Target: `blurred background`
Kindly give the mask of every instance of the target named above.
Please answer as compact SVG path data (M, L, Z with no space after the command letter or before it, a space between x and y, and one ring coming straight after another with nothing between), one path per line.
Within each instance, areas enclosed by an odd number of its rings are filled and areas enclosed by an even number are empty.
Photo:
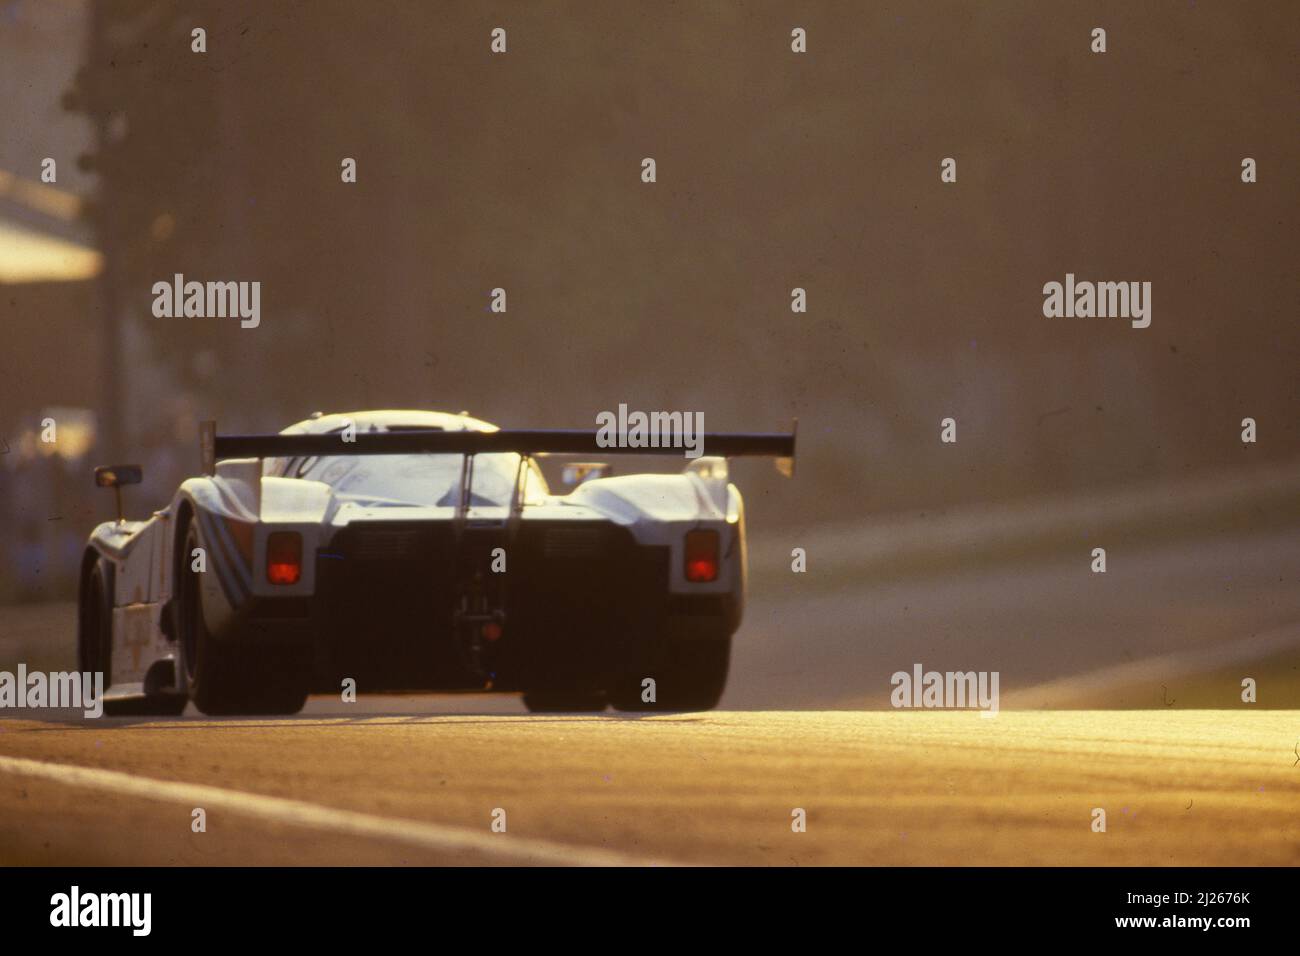
M1212 563L1226 554L1218 536L1272 531L1296 518L1300 344L1295 121L1300 31L1293 3L1106 3L540 4L44 2L0 0L0 482L0 603L69 600L85 534L113 511L89 480L93 464L140 461L146 484L127 493L132 513L160 507L197 464L197 421L214 417L223 431L274 431L313 412L376 407L463 409L508 427L585 427L614 407L702 410L709 430L776 430L799 418L799 476L790 484L760 463L738 464L766 593L806 601L805 587L838 594L890 574L935 573L1083 547L1088 534L1201 540ZM1120 319L1044 319L1042 286L1070 272L1082 280L1152 282L1152 326L1139 331ZM236 319L154 318L152 284L178 273L189 279L261 281L261 327L243 330ZM789 548L809 547L807 582L789 575ZM490 53L490 30L507 28L508 53ZM958 420L957 444L938 441L943 417ZM942 158L957 159L958 182L940 183ZM791 53L792 28L807 30L808 54ZM790 311L792 288L807 289L808 313ZM1089 51L1094 26L1107 29L1107 53ZM1242 158L1258 161L1258 183L1242 184ZM1242 444L1242 418L1258 421L1258 443ZM508 291L506 314L488 309L494 287ZM640 182L642 158L657 160L657 183ZM206 29L207 53L191 53L192 28ZM357 160L357 183L340 182L343 158ZM56 420L59 441L41 443L43 419ZM44 158L57 160L57 182L40 182Z

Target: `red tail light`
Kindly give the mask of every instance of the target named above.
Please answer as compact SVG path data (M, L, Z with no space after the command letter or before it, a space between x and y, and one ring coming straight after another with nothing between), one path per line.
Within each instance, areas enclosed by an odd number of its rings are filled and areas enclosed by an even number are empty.
M719 536L716 530L698 529L687 532L685 539L685 577L689 582L698 583L712 582L717 579L719 567Z
M290 585L298 582L301 576L302 560L302 536L296 532L272 532L267 539L267 561L266 570L268 583L279 585Z

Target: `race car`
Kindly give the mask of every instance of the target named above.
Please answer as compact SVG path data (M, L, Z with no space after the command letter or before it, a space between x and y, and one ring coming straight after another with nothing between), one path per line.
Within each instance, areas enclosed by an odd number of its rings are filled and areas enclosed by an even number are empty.
M520 693L533 711L702 710L716 706L726 682L733 635L742 621L746 584L745 520L741 494L728 477L729 456L768 455L792 475L795 434L705 434L701 453L676 474L649 473L613 476L608 462L572 461L563 467L568 493L552 494L538 460L549 455L677 454L682 450L599 440L595 431L505 430L464 414L392 410L314 416L273 435L219 436L212 421L199 429L204 474L184 481L167 507L141 522L122 519L121 488L142 480L137 465L97 467L96 484L116 490L119 518L93 529L80 567L78 642L81 670L105 674L105 708L110 713L177 714L191 701L208 715L296 713L311 693L494 691Z

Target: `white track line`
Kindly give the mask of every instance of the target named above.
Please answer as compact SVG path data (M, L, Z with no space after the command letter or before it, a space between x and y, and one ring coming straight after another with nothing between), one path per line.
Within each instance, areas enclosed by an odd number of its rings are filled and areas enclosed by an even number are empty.
M250 793L207 785L153 779L109 770L0 755L0 771L150 800L176 802L210 811L215 808L265 821L339 833L350 836L379 839L437 851L466 851L520 863L578 866L629 866L674 865L668 862L633 856L600 848L573 846L551 841L476 831L468 828L378 816L365 813L331 808L303 801Z

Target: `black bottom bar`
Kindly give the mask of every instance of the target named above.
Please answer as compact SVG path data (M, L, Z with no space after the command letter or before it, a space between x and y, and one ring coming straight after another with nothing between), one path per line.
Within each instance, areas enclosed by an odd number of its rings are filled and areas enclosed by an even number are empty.
M295 948L352 940L403 945L415 938L434 946L444 941L499 946L503 937L604 948L621 940L672 947L717 943L732 949L750 939L767 947L783 936L807 945L839 938L867 943L905 936L923 947L950 941L984 950L1003 942L1111 937L1182 944L1194 937L1231 945L1261 931L1276 939L1293 927L1294 871L1289 869L638 869L626 870L446 869L36 869L0 869L0 908L7 939L78 933L84 942L131 941L143 922L143 895L138 908L121 910L118 927L54 926L52 920L70 923L72 887L77 887L79 924L101 908L97 894L149 894L148 938L170 942L202 940L204 950L225 942L291 942Z

